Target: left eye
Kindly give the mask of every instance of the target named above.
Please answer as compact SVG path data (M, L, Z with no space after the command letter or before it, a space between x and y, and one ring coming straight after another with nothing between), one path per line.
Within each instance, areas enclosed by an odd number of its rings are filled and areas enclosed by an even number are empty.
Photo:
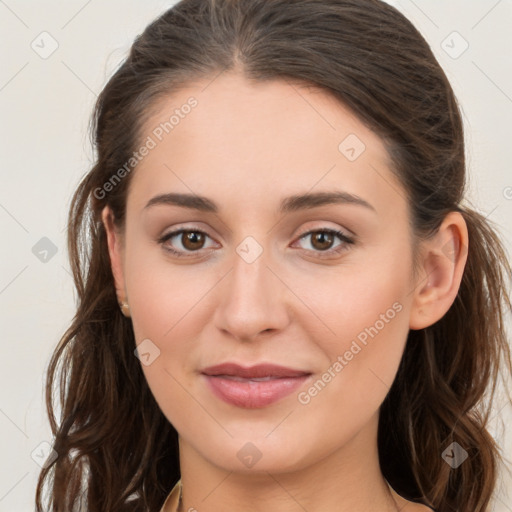
M187 253L193 253L203 249L206 238L211 238L204 232L197 229L180 229L164 235L157 241L162 245L165 250L178 257L187 256ZM301 235L298 240L302 240L313 235L311 244L313 248L312 252L325 253L329 255L336 254L347 249L347 245L354 244L354 240L340 231L329 229L318 229L309 231ZM165 243L181 235L178 239L183 248L174 249L171 245ZM333 249L331 247L336 237L342 242Z
M336 254L346 249L348 245L353 244L354 240L340 231L329 229L318 229L309 231L300 236L299 240L301 240L312 236L312 241L311 245L316 249L315 252L318 252L332 254ZM342 242L334 249L330 248L336 236Z

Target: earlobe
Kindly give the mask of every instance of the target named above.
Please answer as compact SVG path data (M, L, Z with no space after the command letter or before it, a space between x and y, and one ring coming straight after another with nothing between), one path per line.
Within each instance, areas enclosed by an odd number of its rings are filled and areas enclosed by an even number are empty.
M112 211L109 206L105 206L101 215L104 228L106 233L108 249L111 263L111 268L115 284L116 292L118 299L120 303L126 300L126 293L124 281L123 254L123 243L121 235L114 225L114 216Z
M443 317L452 305L458 293L467 259L468 247L468 233L465 221L460 212L450 212L445 218L438 231L434 236L423 243L422 254L422 272L415 284L414 297L410 314L410 329L421 329L432 325Z

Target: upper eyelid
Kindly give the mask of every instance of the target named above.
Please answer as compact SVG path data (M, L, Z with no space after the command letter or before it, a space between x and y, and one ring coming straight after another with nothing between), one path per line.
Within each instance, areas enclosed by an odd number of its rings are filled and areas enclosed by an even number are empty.
M319 227L311 227L306 229L297 235L293 240L297 241L316 232L331 232L341 239L340 235L334 232L340 232L347 240L342 240L345 244L349 240L353 243L358 242L358 237L345 228L336 228L323 225ZM200 232L208 237L218 243L205 229L193 226L180 226L159 237L159 241L163 242L175 237L185 232ZM185 251L192 253L201 251Z
M300 238L301 237L312 232L323 231L340 231L348 237L356 239L358 237L351 231L346 228L342 227L335 227L323 225L319 227L313 227L307 228L296 236ZM200 232L214 239L209 233L207 229L196 226L179 226L175 228L164 234L159 237L160 238L166 237L172 234L175 236L176 235L183 231Z

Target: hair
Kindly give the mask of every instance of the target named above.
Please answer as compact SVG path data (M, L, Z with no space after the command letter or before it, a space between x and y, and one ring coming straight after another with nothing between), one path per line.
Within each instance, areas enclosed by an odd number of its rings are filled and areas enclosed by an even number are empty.
M496 487L502 453L487 429L497 382L512 372L511 354L503 318L512 308L506 285L512 273L495 225L465 203L466 171L463 125L458 103L447 78L422 35L397 9L379 0L182 0L149 24L135 40L128 55L99 95L91 121L97 158L73 195L68 222L68 249L78 301L76 314L54 351L47 370L46 405L58 457L40 471L35 506L41 510L45 484L50 484L47 502L53 512L77 510L81 505L90 512L158 510L180 476L177 433L159 408L147 384L138 359L134 356L135 340L131 321L123 316L118 305L101 211L107 204L114 212L115 226L123 232L127 195L132 173L128 173L108 194L95 193L128 161L140 143L142 127L158 100L199 79L213 77L230 69L253 81L286 80L312 85L334 96L385 142L394 173L406 192L415 244L434 235L448 212L459 211L467 224L469 239L466 264L457 297L443 318L427 328L410 331L396 378L380 409L378 445L382 474L399 494L413 501L422 500L438 511L486 511ZM440 455L454 441L466 450L469 458L453 470ZM56 420L54 386L60 389L61 416Z

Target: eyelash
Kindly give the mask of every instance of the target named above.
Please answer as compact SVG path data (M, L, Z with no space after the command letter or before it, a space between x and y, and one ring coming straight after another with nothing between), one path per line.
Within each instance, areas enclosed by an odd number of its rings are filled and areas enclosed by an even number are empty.
M355 244L355 239L348 236L341 231L328 228L318 229L310 230L300 235L297 240L299 240L315 233L325 233L337 236L344 243L333 249L328 249L324 251L312 251L317 253L320 255L327 254L328 256L337 255L350 248L348 246ZM164 245L166 241L176 236L185 232L200 233L210 238L208 234L200 229L192 228L181 228L166 234L159 238L157 242L162 245L163 249L168 252L177 257L193 257L192 255L201 251L188 251L188 254L176 250ZM303 250L309 251L307 248ZM325 256L320 256L321 258Z

